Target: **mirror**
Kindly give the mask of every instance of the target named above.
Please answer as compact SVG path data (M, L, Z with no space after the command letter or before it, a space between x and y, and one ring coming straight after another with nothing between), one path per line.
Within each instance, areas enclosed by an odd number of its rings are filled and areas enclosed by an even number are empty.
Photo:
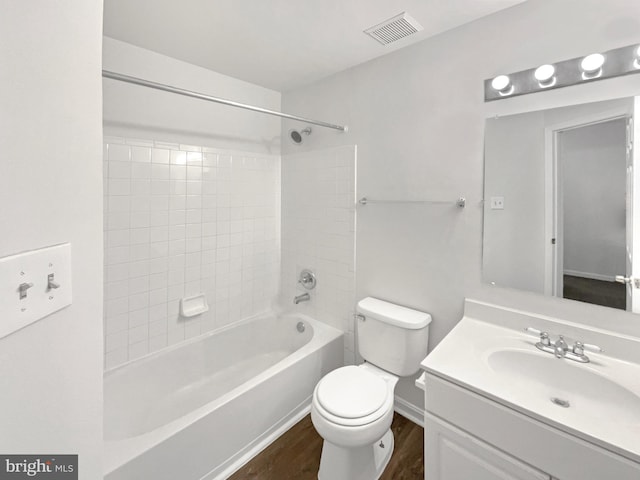
M640 193L640 174L635 181L634 157L638 157L632 149L634 108L639 108L638 97L620 99L544 110L488 119L485 126L485 160L483 258L483 279L486 283L633 311L640 312L640 262L633 262L633 250L640 257L640 214L632 215L640 210L640 194L633 196L634 186Z

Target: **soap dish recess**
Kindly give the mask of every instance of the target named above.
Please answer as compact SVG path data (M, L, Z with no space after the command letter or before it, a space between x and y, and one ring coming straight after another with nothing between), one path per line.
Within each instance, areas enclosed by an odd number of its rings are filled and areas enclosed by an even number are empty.
M200 294L193 296L189 297L185 297L180 300L180 315L186 318L193 317L208 311L209 307L204 294Z

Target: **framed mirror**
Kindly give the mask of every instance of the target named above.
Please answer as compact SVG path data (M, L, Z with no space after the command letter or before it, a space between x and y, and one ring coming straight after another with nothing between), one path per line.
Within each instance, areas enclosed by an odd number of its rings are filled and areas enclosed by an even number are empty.
M483 233L483 281L495 285L514 288L640 313L640 152L633 149L633 137L640 138L640 130L634 124L634 113L640 109L640 96L564 107L486 119L485 134L484 224ZM634 250L639 258L634 262Z

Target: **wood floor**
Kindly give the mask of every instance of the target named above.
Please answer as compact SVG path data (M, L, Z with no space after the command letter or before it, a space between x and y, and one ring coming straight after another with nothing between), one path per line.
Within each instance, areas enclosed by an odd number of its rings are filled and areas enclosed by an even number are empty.
M625 310L626 306L626 288L624 284L609 281L605 281L567 275L563 275L563 298L565 298Z
M313 426L309 414L277 440L233 475L229 480L316 480L322 447L322 439L316 432ZM381 480L420 480L424 479L423 444L423 429L395 412L392 426L395 442L394 452Z

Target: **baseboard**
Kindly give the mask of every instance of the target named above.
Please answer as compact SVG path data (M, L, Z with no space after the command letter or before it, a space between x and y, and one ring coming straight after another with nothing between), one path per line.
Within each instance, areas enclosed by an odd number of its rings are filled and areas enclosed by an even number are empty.
M611 282L615 282L615 277L601 274L585 272L569 270L565 270L563 273L566 275L584 278Z
M424 410L416 406L397 396L395 396L394 403L394 410L399 414L415 423L420 426L424 428L424 417L425 413Z
M219 466L201 478L200 480L225 480L265 449L309 413L311 409L311 396L306 401L260 436L253 441L235 455Z

